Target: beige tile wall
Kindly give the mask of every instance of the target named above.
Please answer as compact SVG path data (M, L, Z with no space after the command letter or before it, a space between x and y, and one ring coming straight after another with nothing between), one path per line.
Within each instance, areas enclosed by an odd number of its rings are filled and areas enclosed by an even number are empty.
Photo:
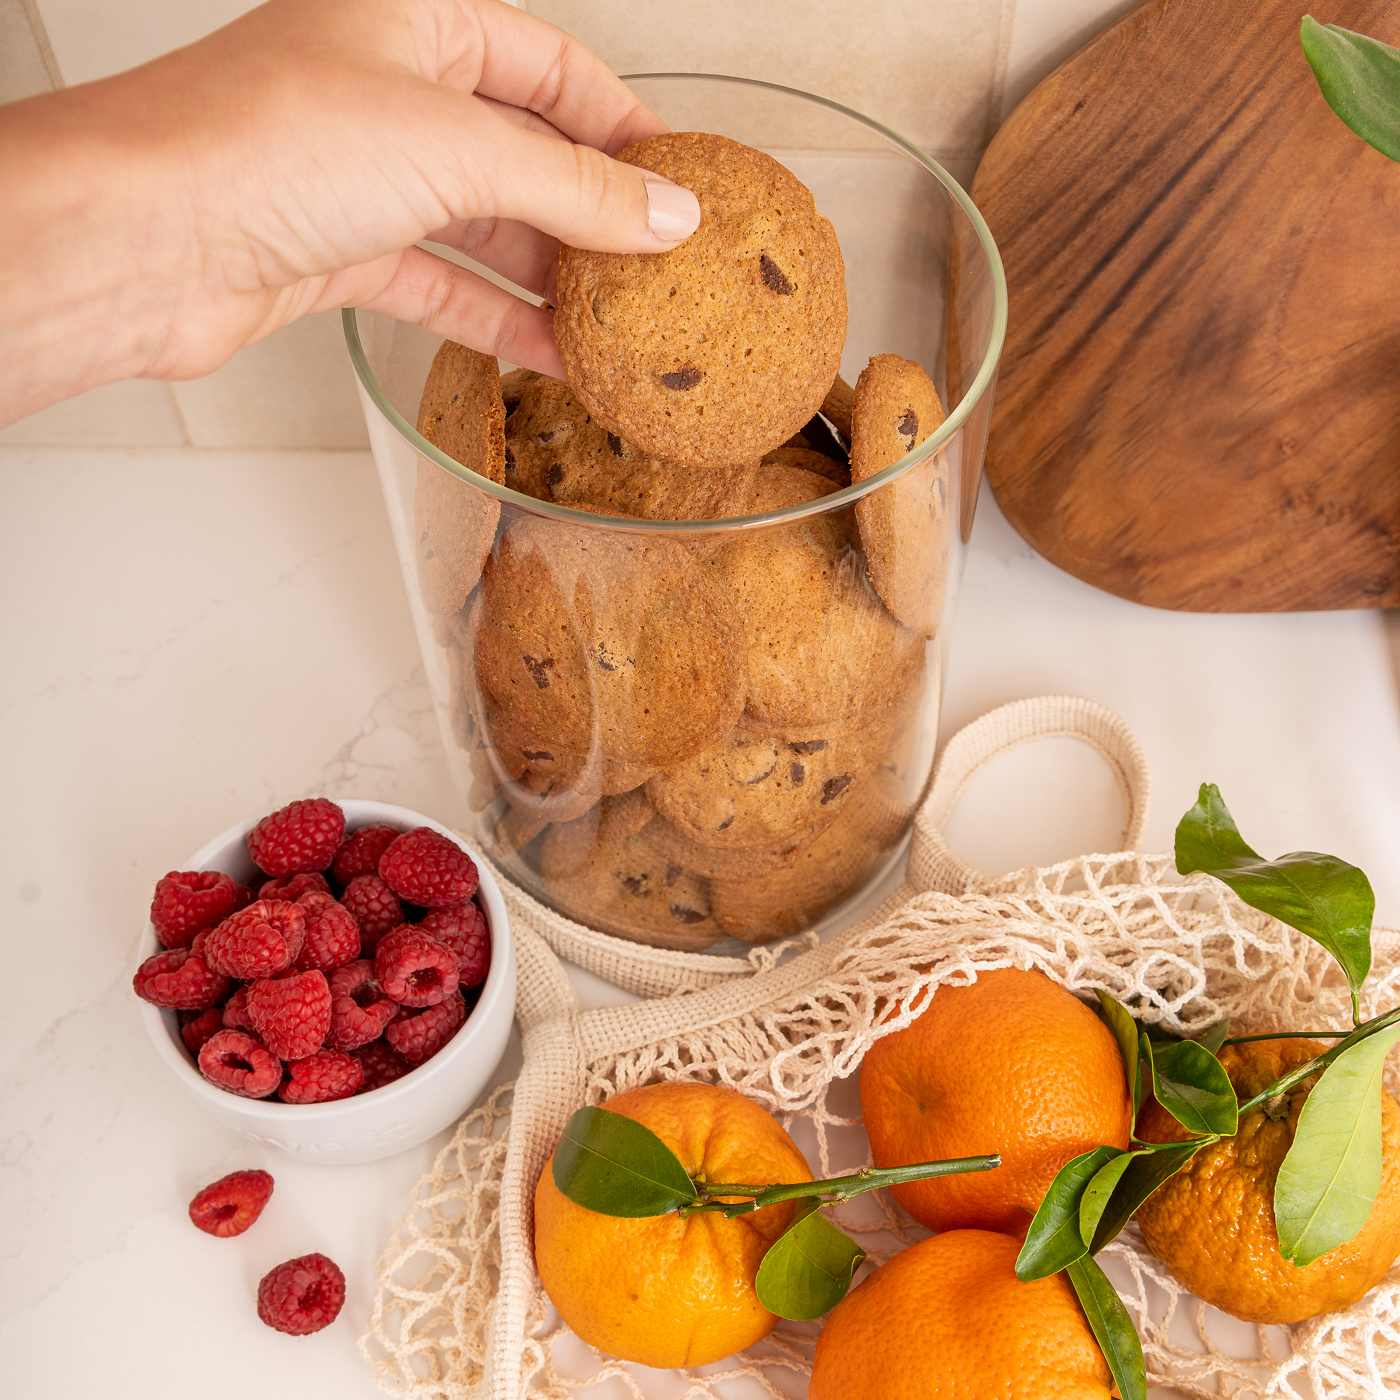
M934 153L966 183L983 146L1005 113L1046 72L1136 0L712 0L680 7L671 0L521 0L525 8L578 34L621 71L700 70L769 78L837 99L887 123ZM108 387L0 431L0 443L348 447L365 441L336 317L327 316L283 332L247 350L204 381L173 386L147 382ZM0 0L0 102L107 75L197 38L253 7L246 0ZM847 140L803 127L770 131L770 144L802 146ZM683 106L667 115L685 121Z

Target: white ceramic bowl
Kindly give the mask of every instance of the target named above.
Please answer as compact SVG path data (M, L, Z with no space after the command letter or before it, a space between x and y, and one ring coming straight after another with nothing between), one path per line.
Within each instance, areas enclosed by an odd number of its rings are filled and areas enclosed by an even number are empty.
M181 1041L176 1013L141 1002L142 1016L157 1055L204 1109L243 1135L302 1159L322 1163L361 1163L376 1160L418 1145L453 1123L482 1093L503 1056L515 1011L515 960L507 913L498 885L477 854L451 830L409 809L370 800L339 800L350 830L374 822L407 829L423 825L454 841L479 863L480 899L490 927L492 946L490 970L477 1002L460 1030L440 1053L391 1084L365 1094L321 1104L291 1105L275 1100L246 1099L217 1088L202 1077ZM260 880L246 851L245 839L254 822L229 828L190 857L179 869L224 871L239 881ZM160 950L153 927L147 926L141 957Z

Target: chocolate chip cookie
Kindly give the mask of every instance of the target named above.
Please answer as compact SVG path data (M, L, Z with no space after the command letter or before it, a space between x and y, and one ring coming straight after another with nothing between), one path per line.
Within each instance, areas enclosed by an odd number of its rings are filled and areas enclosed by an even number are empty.
M664 175L696 193L702 211L698 232L672 250L655 255L609 254L563 248L558 261L556 338L569 381L590 413L605 427L649 455L698 467L752 462L802 428L817 410L837 371L846 328L844 269L835 231L817 211L810 191L780 163L763 153L712 133L669 133L624 148L618 159Z
M866 495L856 505L856 520L871 582L890 611L903 623L925 636L933 634L942 612L948 560L948 478L944 453L939 453L908 470L895 481ZM933 434L945 417L935 386L919 365L894 354L875 356L859 376L852 404L851 479L858 484L883 470Z
M435 613L452 614L461 608L478 581L491 548L500 515L499 501L426 458L419 458L414 508L419 578L425 604ZM445 340L434 357L421 397L417 426L420 434L445 454L499 485L505 482L504 406L496 359Z
M764 455L763 464L796 467L823 477L832 484L827 489L833 491L849 485L851 480L849 463L844 459L837 459L807 446L785 444Z

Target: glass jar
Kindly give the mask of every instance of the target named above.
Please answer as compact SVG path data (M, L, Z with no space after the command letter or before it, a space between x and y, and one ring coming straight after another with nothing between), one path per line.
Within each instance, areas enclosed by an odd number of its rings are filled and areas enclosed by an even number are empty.
M851 386L872 356L890 351L922 365L937 385L947 416L934 433L872 478L852 486L837 461L850 429L851 396L838 385L803 446L816 454L763 463L729 491L679 491L725 519L637 519L612 481L602 505L585 493L569 505L509 455L505 485L488 479L432 444L413 427L439 338L376 314L345 312L345 332L461 809L445 815L493 855L506 875L553 908L593 928L650 944L689 950L767 941L838 917L901 852L935 755L950 620L981 474L1007 298L1000 259L983 220L956 181L908 141L852 111L782 86L719 76L656 73L627 81L675 129L710 130L770 151L809 187L844 249L849 316L841 373ZM532 454L555 429L527 419L528 376L506 376L507 443ZM884 606L894 576L903 580L902 621ZM577 412L570 428L600 432ZM814 489L811 466L833 478ZM676 478L694 484L704 467Z

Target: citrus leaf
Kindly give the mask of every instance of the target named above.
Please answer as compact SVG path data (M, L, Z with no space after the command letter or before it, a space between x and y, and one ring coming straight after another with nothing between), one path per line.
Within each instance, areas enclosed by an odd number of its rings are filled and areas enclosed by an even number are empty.
M846 1295L855 1270L866 1252L820 1213L820 1201L809 1198L801 1201L791 1223L766 1251L755 1276L756 1295L767 1310L790 1320L804 1321L819 1318Z
M1102 1217L1120 1180L1135 1158L1143 1155L1143 1151L1123 1151L1115 1154L1100 1167L1085 1187L1080 1198L1078 1213L1078 1228L1081 1239L1087 1249L1092 1243Z
M1218 1054L1229 1034L1230 1023L1228 1018L1216 1023L1197 1036L1193 1037L1196 1043L1202 1046L1214 1055Z
M1126 1080L1135 1113L1140 1108L1144 1092L1140 1071L1140 1037L1138 1027L1130 1012L1110 994L1100 989L1096 992L1103 1017L1118 1043L1123 1062Z
M1108 1364L1121 1400L1147 1400L1147 1386L1143 1350L1133 1322L1112 1284L1096 1261L1086 1256L1069 1266L1067 1272L1081 1307Z
M1301 25L1301 44L1325 99L1340 119L1367 143L1394 160L1400 161L1400 51L1379 41L1335 25L1324 25L1305 15Z
M1197 1042L1183 1041L1153 1046L1144 1036L1143 1045L1155 1096L1160 1106L1192 1133L1226 1136L1234 1134L1238 1125L1238 1100L1229 1076L1215 1055Z
M1139 1207L1168 1180L1187 1165L1198 1151L1216 1139L1208 1138L1194 1141L1157 1146L1144 1150L1125 1168L1097 1224L1090 1249L1090 1253L1096 1253L1118 1236Z
M1016 1276L1026 1283L1058 1272L1087 1252L1079 1229L1080 1198L1085 1188L1101 1168L1117 1154L1118 1148L1101 1146L1073 1158L1059 1170L1038 1206L1015 1264Z
M601 1214L625 1217L647 1217L661 1215L698 1199L696 1188L680 1161L659 1137L641 1123L601 1108L583 1107L571 1116L554 1155L552 1172L555 1185L569 1200Z
M1370 930L1374 914L1374 892L1364 872L1334 856L1311 852L1294 852L1271 861L1263 859L1243 840L1215 784L1202 784L1196 805L1178 823L1175 839L1176 868L1183 875L1202 870L1226 883L1244 902L1311 937L1336 958L1354 992L1360 988L1371 966Z
M1273 1205L1280 1252L1295 1265L1305 1265L1351 1238L1365 1225L1380 1185L1382 1166L1381 1133L1381 1084L1386 1056L1400 1038L1400 1025L1357 1041L1330 1063L1310 1091L1299 1116L1294 1139L1277 1173Z

